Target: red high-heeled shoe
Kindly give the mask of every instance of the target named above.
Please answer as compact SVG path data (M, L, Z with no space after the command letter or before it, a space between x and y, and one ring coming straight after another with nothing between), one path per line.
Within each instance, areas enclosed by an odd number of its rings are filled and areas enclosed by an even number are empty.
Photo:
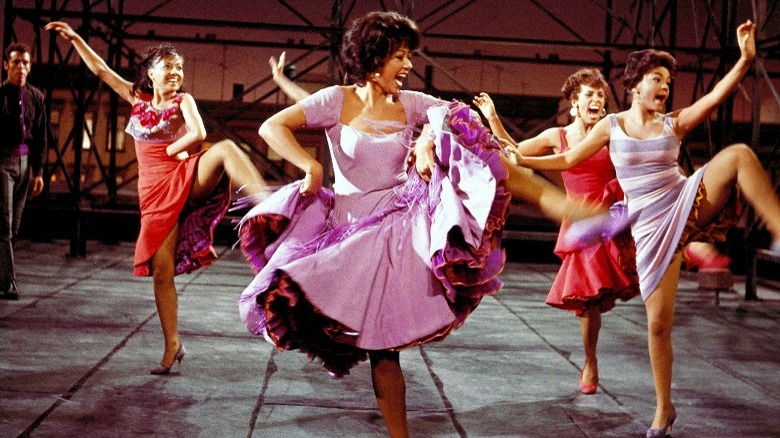
M596 393L598 388L598 381L594 384L587 384L583 381L582 376L582 371L581 374L579 384L579 388L581 393L586 395L590 395Z
M711 254L703 255L691 250L691 246L686 246L683 252L683 260L686 268L696 267L700 270L705 269L729 269L732 259L726 255L713 251Z

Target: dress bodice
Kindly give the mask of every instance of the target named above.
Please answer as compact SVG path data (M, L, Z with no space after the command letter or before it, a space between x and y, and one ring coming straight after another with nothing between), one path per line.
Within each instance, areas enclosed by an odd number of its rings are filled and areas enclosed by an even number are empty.
M398 96L406 117L406 124L379 122L369 123L377 132L361 131L339 122L346 89L339 86L332 86L319 91L300 102L305 114L308 128L325 128L335 175L333 189L335 196L335 207L331 218L334 224L346 223L361 219L386 206L393 198L393 189L402 185L407 179L407 162L415 127L427 122L427 108L444 102L426 94L412 91L401 91Z
M143 92L132 108L131 116L125 131L136 140L148 142L162 142L171 143L183 135L186 131L186 125L180 107L182 94L178 94L167 107L160 109L154 108L151 103L152 96Z
M618 184L616 178L615 168L611 160L608 147L604 147L595 154L571 169L560 172L562 177L567 193L593 201L609 204L622 200L623 193ZM562 153L569 149L564 128L559 128L560 139L561 143L560 152Z

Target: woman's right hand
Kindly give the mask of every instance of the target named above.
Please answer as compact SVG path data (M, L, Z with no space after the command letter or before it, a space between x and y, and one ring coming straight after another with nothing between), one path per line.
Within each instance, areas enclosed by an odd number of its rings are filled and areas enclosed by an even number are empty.
M314 163L307 171L299 191L304 196L309 196L317 194L322 186L323 180L323 166L319 163Z
M70 25L64 22L55 21L47 24L44 28L47 31L55 31L59 33L62 37L70 41L74 38L78 36L76 32L72 29Z
M519 150L515 144L511 142L501 138L499 139L503 145L506 152L506 159L512 164L516 166L523 166L525 157L521 154Z

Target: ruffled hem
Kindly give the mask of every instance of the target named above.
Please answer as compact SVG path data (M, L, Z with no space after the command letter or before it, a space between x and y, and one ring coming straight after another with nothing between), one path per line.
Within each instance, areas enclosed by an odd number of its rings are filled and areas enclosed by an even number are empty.
M396 193L396 202L382 211L357 223L326 230L312 231L309 239L290 244L290 228L299 229L292 218L279 213L286 210L295 216L306 214L308 210L332 209L332 195L323 190L319 198L326 201L303 209L298 203L263 211L262 204L258 213L250 212L242 222L240 231L241 247L258 275L242 295L240 306L244 322L253 333L264 336L280 350L298 350L321 362L328 371L338 376L348 374L350 368L367 357L368 349L359 347L357 330L330 317L310 300L304 288L285 269L273 269L335 246L383 225L388 216L408 218L420 213L430 221L432 242L428 269L436 296L441 295L449 309L448 316L439 318L442 322L412 340L380 347L389 350L400 350L446 337L453 329L460 327L484 296L497 293L502 285L498 277L505 264L505 255L500 243L510 196L505 187L506 171L498 155L501 147L479 120L478 116L463 103L454 102L445 108L446 115L439 126L431 119L435 132L439 167L427 186L413 168L407 181ZM492 200L477 199L484 205L468 204L469 190L486 190L486 186L461 188L461 178L469 178L461 173L466 165L480 166L490 174ZM475 217L466 227L451 225L452 220L445 211L451 207ZM292 184L287 195L293 202L301 202ZM442 241L437 241L437 230L444 230ZM328 216L319 211L310 217ZM382 295L381 291L364 292ZM406 332L410 327L398 327Z
M680 239L676 248L676 252L682 251L688 244L695 241L700 242L718 243L726 241L726 235L729 229L736 225L737 219L737 203L736 195L732 195L720 213L713 221L702 228L695 224L699 218L699 211L702 201L706 196L706 189L702 180L698 187L691 210L687 219Z
M636 266L636 252L633 241L628 232L624 232L612 239L599 245L589 247L577 252L568 252L546 299L546 304L560 309L572 311L578 316L585 310L595 306L599 308L601 313L611 310L617 300L627 301L639 294L639 282Z

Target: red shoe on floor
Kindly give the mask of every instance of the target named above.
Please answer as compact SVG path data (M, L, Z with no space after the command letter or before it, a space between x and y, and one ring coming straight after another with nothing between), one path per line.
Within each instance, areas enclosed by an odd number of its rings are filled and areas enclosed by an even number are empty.
M594 384L586 384L582 379L582 372L581 374L579 384L579 388L581 393L587 395L593 394L597 392L598 386L598 381Z
M716 251L713 251L709 254L701 254L691 250L691 246L689 245L684 248L683 257L686 267L696 266L699 270L706 269L729 269L732 261L731 258Z

